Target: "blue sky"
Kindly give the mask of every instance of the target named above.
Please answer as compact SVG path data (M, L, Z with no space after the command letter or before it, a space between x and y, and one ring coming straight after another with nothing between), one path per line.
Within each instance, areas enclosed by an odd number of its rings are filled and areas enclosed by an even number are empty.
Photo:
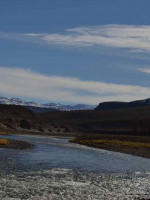
M102 101L121 100L128 101L150 97L150 14L149 10L150 4L150 0L52 0L0 0L0 96L19 97L28 100L33 100L41 103L50 102L77 103L82 103L97 104Z

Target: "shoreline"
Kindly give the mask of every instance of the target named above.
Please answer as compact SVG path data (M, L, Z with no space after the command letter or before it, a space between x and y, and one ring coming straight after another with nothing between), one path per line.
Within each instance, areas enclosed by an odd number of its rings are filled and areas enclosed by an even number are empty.
M99 149L103 149L105 150L117 152L124 153L149 159L150 159L150 137L142 136L138 136L118 135L105 135L107 134L99 135L101 134L84 135L75 137L66 135L57 134L40 134L33 132L19 132L21 133L16 132L12 133L10 132L4 133L4 132L1 134L0 132L0 135L24 135L28 136L47 137L55 138L60 139L68 139L68 142L74 143L91 147ZM5 147L0 145L0 148L8 148L10 147ZM34 145L30 144L31 145L33 146Z
M100 135L95 138L89 138L85 136L78 137L70 139L70 141L69 142L87 146L90 147L100 149L111 151L128 154L136 156L145 158L150 159L150 138L146 137L126 136L120 136L114 135L116 136L108 135ZM140 143L140 139L142 140Z
M29 132L30 131L5 131L7 132L3 131L1 132L0 130L0 135L22 135L35 136L44 137L44 136L57 138L61 138L70 139L76 136L78 134L73 133L67 134L62 133L64 134L49 133L31 132L33 131Z
M0 138L0 148L13 149L23 150L28 149L32 149L36 147L34 145L29 143L25 141L17 140L12 139Z

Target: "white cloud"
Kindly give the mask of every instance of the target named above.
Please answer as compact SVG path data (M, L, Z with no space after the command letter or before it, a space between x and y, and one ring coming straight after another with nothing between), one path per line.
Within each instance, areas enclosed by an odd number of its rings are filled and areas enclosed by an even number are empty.
M142 68L138 69L138 70L144 73L146 73L150 74L150 68Z
M150 88L138 86L125 85L109 83L94 81L85 81L70 77L52 76L48 76L35 73L29 70L17 69L5 67L0 67L0 92L4 94L9 94L9 95L26 97L30 98L34 98L49 101L59 101L76 103L80 102L83 103L98 104L99 102L115 100L121 100L125 101L150 97Z
M136 26L130 25L102 25L104 26L99 26L79 27L65 30L63 33L27 33L23 34L11 33L6 33L0 32L0 37L2 38L15 40L19 40L19 41L23 40L35 43L39 43L49 45L54 45L77 46L108 46L118 48L128 48L132 50L133 51L150 51L150 26L144 26L140 25Z

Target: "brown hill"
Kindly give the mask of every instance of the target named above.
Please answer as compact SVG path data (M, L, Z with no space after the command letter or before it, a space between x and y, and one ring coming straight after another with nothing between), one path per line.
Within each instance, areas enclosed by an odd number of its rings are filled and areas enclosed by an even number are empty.
M122 109L99 111L101 110L81 111L59 112L47 113L41 114L42 118L48 121L54 122L60 125L62 125L75 129L80 132L80 131L85 132L103 133L116 134L143 134L147 135L149 134L150 126L150 106L144 106L142 107L138 107Z
M22 106L12 105L0 105L0 129L1 133L28 133L47 134L52 134L57 135L61 133L67 134L67 131L65 131L65 128L62 128L54 123L52 123L49 121L47 121L37 114L27 108Z
M150 106L147 106L131 108L112 110L102 111L98 110L84 111L61 111L37 114L26 108L21 106L9 105L0 105L0 132L9 132L20 133L24 132L33 133L43 134L58 135L70 136L82 133L96 133L119 134L144 135L150 135Z

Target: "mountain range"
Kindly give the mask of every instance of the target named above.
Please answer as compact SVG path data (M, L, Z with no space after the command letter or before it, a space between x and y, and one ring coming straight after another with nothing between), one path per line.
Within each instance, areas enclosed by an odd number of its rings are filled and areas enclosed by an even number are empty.
M105 102L100 103L98 106L94 105L82 104L73 104L75 105L70 104L66 105L59 103L52 103L40 104L32 101L28 102L23 100L19 98L9 98L0 96L0 104L11 105L19 105L24 106L35 112L39 113L43 112L54 111L65 111L84 110L111 110L125 108L139 107L143 106L150 105L150 98L142 100L139 100L128 102L115 101Z
M51 103L43 104L39 104L35 102L29 102L22 100L18 98L14 98L0 97L0 104L11 105L19 105L27 107L31 110L35 112L39 112L52 111L64 111L81 110L92 110L97 106L95 105L79 104L71 105L67 104L69 105L65 105L58 103Z
M149 135L149 126L150 122L149 118L150 114L150 99L128 102L108 102L100 103L96 109L91 110L65 111L60 111L59 104L37 104L34 102L26 102L21 100L17 98L9 99L1 96L0 101L0 130L9 133L16 132L20 133L25 131L30 132L42 134L71 135L69 134L75 135L81 133L99 134L99 133L123 135L133 135L137 134L141 135ZM48 112L54 110L60 112ZM83 106L79 107L83 109ZM56 109L54 109L56 105Z

